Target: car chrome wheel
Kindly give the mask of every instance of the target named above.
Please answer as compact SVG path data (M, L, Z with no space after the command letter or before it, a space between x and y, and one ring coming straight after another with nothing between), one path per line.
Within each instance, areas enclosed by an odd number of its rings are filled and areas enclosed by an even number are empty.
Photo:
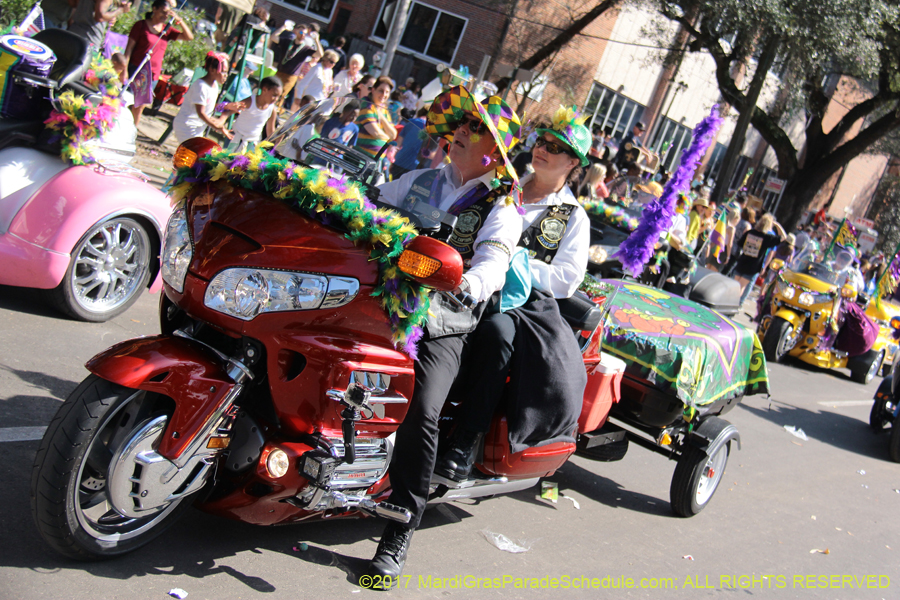
M116 218L101 224L85 236L73 254L74 263L68 283L73 300L83 309L95 313L111 312L123 305L137 293L142 286L149 268L150 240L145 230L134 220L126 218Z

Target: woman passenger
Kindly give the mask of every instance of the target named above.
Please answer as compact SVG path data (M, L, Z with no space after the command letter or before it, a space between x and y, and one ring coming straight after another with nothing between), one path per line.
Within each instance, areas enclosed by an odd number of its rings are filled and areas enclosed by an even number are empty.
M570 298L583 280L587 264L590 235L589 219L566 183L580 176L580 168L589 165L586 155L591 145L591 132L562 109L554 119L554 128L539 128L532 159L533 173L522 178L523 202L523 233L518 244L528 251L533 292L522 307L485 315L475 332L466 361L470 366L461 384L465 397L455 436L450 448L437 462L435 473L457 481L465 480L471 471L481 439L488 430L511 367L525 378L513 376L520 391L509 403L507 413L510 423L510 441L513 451L570 437L580 412L586 377L575 336L559 314L556 299ZM513 404L529 409L541 405L545 411L538 428L514 433ZM536 329L543 335L534 337Z

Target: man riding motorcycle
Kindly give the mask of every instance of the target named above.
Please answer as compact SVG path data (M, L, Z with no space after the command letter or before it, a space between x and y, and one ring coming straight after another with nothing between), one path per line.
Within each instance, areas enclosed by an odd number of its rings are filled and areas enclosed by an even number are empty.
M468 294L478 303L473 310L457 310L444 295L432 295L431 313L421 341L415 366L415 386L408 413L398 429L390 472L392 486L391 503L410 510L413 516L408 525L391 522L386 528L366 574L389 588L402 572L413 531L421 520L436 459L438 440L438 419L449 390L458 372L467 336L475 327L488 299L503 286L511 254L521 233L521 220L512 201L508 199L509 184L499 185L498 177L514 174L506 159L506 153L518 140L519 118L501 98L493 96L479 104L465 87L458 86L435 99L428 114L426 132L448 138L450 163L439 169L418 169L405 174L397 180L380 186L381 201L396 206L410 208L423 202L458 218L449 242L464 257L465 271L458 291Z

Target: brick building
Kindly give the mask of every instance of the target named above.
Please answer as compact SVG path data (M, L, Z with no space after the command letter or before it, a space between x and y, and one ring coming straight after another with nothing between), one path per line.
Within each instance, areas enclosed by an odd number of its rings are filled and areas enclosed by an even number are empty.
M562 3L537 0L413 0L407 22L390 76L401 82L412 74L422 85L435 78L438 64L456 67L466 66L472 74L476 74L486 56L492 58L486 78L497 80L495 73L500 64L516 65L572 23L573 14L578 15L591 6L591 2L572 1L571 11ZM611 11L590 25L551 61L528 100L523 96L510 95L511 104L525 103L525 108L538 114L549 114L560 104L582 104L590 92L592 80L587 74L595 72L606 47L618 13ZM370 61L376 50L382 49L396 0L268 0L270 11L276 20L317 21L327 36L343 35L351 39L350 50L360 52Z

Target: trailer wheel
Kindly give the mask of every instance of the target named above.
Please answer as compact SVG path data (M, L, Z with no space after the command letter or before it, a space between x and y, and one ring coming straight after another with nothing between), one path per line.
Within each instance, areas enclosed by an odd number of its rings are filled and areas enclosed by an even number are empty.
M711 457L703 451L692 446L687 446L678 461L672 480L670 490L670 504L676 515L683 517L690 517L696 515L705 508L714 494L723 476L730 453L730 441L720 446Z

